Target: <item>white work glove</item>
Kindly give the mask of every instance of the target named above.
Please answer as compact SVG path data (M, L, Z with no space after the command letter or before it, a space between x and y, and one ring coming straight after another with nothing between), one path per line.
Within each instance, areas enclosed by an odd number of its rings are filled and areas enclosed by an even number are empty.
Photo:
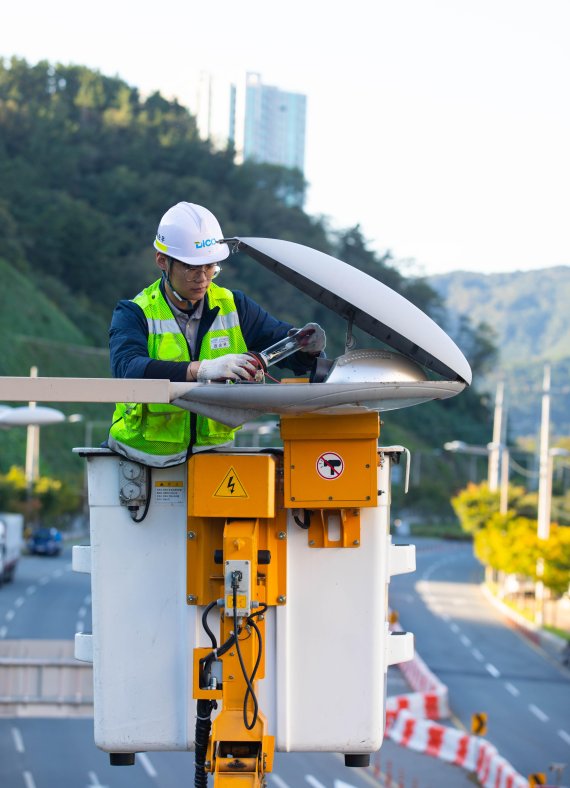
M301 343L301 351L313 355L317 355L326 348L326 337L325 332L319 324L315 323L309 323L299 330L301 333L298 337ZM291 333L298 330L294 329Z
M197 381L202 382L212 380L236 380L240 379L248 380L252 380L256 370L252 357L244 353L239 354L229 354L210 360L201 360L197 375Z

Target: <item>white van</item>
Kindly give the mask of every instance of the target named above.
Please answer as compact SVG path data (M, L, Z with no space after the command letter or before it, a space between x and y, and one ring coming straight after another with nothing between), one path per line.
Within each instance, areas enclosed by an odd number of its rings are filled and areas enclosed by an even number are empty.
M13 580L17 564L22 552L23 544L23 531L24 519L22 514L0 512L0 586L4 583Z

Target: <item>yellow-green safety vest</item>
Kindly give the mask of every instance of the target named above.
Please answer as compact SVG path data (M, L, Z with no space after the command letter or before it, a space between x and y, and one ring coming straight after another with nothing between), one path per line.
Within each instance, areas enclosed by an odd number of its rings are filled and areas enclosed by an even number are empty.
M185 462L191 438L191 413L176 406L160 404L117 403L108 441L109 448L134 460L156 467L167 467ZM148 352L152 359L167 361L188 362L192 360L187 342L160 287L160 278L132 299L143 310L148 326ZM233 293L211 282L206 295L209 310L219 307L219 311L201 343L198 360L213 359L226 354L246 352L247 348L241 329ZM197 414L196 423L195 447L224 444L233 440L236 430L206 417Z

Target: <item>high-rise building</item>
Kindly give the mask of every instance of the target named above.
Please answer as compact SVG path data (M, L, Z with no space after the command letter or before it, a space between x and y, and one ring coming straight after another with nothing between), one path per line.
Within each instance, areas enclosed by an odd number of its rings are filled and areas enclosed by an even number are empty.
M195 114L200 137L205 140L209 139L217 150L226 149L229 141L235 144L236 134L236 86L224 77L206 72L200 72L197 86L195 103L192 109Z
M204 139L209 139L219 149L224 149L230 142L235 150L237 163L250 160L275 164L304 171L305 134L306 122L306 95L284 91L279 88L263 84L260 74L249 72L241 83L235 83L228 79L202 72L200 76L194 110L200 135Z
M245 160L251 159L261 162L271 163L304 171L305 134L306 120L306 96L302 94L287 92L273 86L263 85L260 74L248 73L246 78L243 156Z

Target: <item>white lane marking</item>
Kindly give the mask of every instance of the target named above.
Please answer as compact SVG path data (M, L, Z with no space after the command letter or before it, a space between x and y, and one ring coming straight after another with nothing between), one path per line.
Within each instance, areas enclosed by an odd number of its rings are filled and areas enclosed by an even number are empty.
M84 598L83 603L86 606L90 606L91 604L91 595L88 595Z
M540 721L544 722L548 721L549 717L539 708L533 704L529 704L529 709Z
M471 640L465 635L461 635L460 639L463 645L467 646L465 647L470 647L472 644Z
M15 616L15 611L11 610L10 610L6 613L5 618L8 621L14 620L13 619Z
M72 571L73 569L73 567L72 562L70 562L65 565L65 570L68 571Z
M99 782L99 780L95 772L91 771L88 774L89 778L91 781L89 788L91 788L91 786L95 786L97 788L105 788L105 786Z
M18 597L15 601L15 606L19 608L20 607L24 604L25 600L25 598L23 597Z
M479 650L475 648L472 651L473 656L479 661L483 661L485 659Z
M19 729L14 726L11 730L15 748L18 753L24 753L25 749L23 740L22 735Z
M146 753L142 752L138 753L138 757L143 767L149 776L153 778L157 776L157 772Z
M35 593L36 589L36 587L35 585L31 585L26 588L26 594L29 596Z
M84 621L82 620L78 620L76 623L75 632L78 633L83 632L84 625Z
M500 672L493 664L489 663L488 662L485 666L486 670L494 677L497 678L501 676Z
M38 581L40 585L45 585L50 582L50 577L46 576L44 576Z
M57 569L52 572L52 576L55 578L58 578L62 576L63 574L63 570L59 569Z
M277 774L271 773L270 776L271 781L278 787L276 788L290 788L290 786L280 777Z
M561 729L562 730L558 730L558 734L566 743L570 745L570 735L566 731Z
M36 787L32 774L29 772L25 771L24 773L23 771L23 777L26 787L27 788L36 788Z
M450 626L451 631L457 634L461 631L460 630L459 626L455 623L451 623Z
M450 620L450 616L446 613L442 612L440 615L442 619L446 622L449 622Z
M505 687L509 693L515 697L517 697L520 695L520 691L514 685L509 682L505 682Z
M8 630L6 626L2 626L1 628L0 626L0 638L5 638L6 635Z
M305 780L314 788L326 788L321 782L317 780L314 776L310 775L305 775Z
M86 614L86 608L82 606L79 610L78 613L78 617L80 618L84 618Z

